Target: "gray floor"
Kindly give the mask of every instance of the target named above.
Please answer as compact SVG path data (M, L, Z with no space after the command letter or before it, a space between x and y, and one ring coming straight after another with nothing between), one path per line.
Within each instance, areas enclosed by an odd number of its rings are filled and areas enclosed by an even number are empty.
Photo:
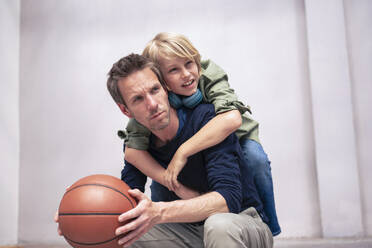
M371 238L355 239L276 239L274 244L274 248L372 248L372 236ZM21 247L28 248L71 248L67 245L47 245L25 245Z
M274 247L277 248L372 248L372 238L365 238L363 239L279 239L275 240Z

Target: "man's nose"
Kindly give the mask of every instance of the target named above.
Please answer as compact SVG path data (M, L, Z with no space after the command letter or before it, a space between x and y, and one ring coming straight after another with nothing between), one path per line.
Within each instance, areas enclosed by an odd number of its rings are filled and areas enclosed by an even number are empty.
M147 96L146 101L148 109L153 110L151 109L156 109L158 105L158 104L156 100L153 96Z

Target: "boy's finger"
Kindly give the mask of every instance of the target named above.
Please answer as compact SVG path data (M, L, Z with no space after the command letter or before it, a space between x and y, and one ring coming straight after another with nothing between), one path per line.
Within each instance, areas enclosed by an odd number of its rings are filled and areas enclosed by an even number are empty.
M170 175L167 175L165 180L166 182L167 187L170 191L174 191L174 188L172 182L172 177L171 179Z
M179 180L178 182L177 177L173 179L173 182L176 188L179 188L180 187Z

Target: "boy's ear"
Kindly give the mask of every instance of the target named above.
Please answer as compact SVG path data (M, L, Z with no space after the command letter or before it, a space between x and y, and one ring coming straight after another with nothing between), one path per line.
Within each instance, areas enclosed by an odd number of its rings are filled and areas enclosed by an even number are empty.
M133 118L132 114L130 112L124 104L118 103L117 104L120 109L122 113L130 118Z

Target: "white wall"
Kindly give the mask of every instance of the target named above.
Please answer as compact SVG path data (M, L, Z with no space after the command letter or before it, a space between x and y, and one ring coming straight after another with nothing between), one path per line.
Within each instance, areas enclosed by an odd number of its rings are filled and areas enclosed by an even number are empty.
M307 38L308 42L309 62L315 144L315 149L317 176L319 187L319 197L322 226L322 232L325 237L361 236L363 232L359 183L358 177L357 160L352 106L351 85L347 48L343 2L336 0L310 0L306 2Z
M280 237L323 237L319 192L330 190L327 185L318 188L319 172L316 166L316 144L314 137L317 128L314 124L312 87L314 78L309 69L309 54L315 51L308 46L308 26L304 2L299 0L265 1L230 1L226 0L188 1L181 4L171 0L158 1L72 0L21 0L20 61L20 160L19 241L23 243L31 242L44 243L64 242L56 233L56 226L52 219L66 186L83 176L95 173L104 173L119 176L122 165L122 142L116 136L116 130L124 127L127 121L117 108L106 90L106 74L116 60L131 52L141 52L146 42L160 31L173 31L187 35L205 58L211 58L228 72L232 86L243 101L252 107L255 119L260 122L260 135L263 145L271 160L278 214L283 231ZM353 170L359 172L364 229L370 236L372 231L372 215L368 176L371 170L368 165L371 160L368 150L372 134L367 124L371 117L367 97L371 90L371 45L371 34L367 31L371 26L371 4L367 0L344 1L347 49L350 68L353 110L358 163L359 167ZM14 62L12 77L4 90L14 91L14 97L5 103L11 107L1 104L0 111L6 111L11 128L17 127L18 92L17 61ZM15 167L7 167L5 171L17 178L18 166L15 148L12 158ZM17 132L0 127L0 135L10 135L15 143L18 139ZM15 60L18 49L0 61L1 65L12 66L4 61ZM0 48L9 52L8 45L1 43ZM7 187L11 185L8 177L3 174ZM10 196L17 198L17 191L15 187ZM7 23L17 22L8 16ZM1 222L0 231L6 227Z
M372 124L372 111L370 98L372 94L372 43L371 38L372 16L372 1L364 0L353 1L348 0L344 1L345 5L346 28L347 34L351 78L352 82L352 91L353 99L352 103L354 108L354 120L356 131L356 138L359 167L360 183L362 202L362 210L365 235L372 236L372 181L369 179L372 174L372 155L371 150Z
M20 2L11 0L0 1L0 76L1 80L0 85L0 166L1 170L0 177L0 218L1 222L0 227L0 245L13 244L17 242L18 236L18 200L19 168L19 78L19 29L20 7Z

